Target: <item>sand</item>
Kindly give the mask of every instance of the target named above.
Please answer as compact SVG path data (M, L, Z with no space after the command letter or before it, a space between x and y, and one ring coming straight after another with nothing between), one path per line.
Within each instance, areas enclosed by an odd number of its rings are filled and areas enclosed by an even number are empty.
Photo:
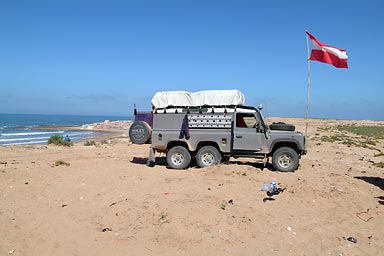
M308 155L302 157L299 169L292 173L276 172L253 159L230 159L230 163L202 169L195 166L183 171L167 169L164 155L157 155L156 166L151 168L145 165L150 145L132 145L126 137L109 138L107 145L99 142L97 146L85 146L82 142L70 147L61 147L50 145L0 147L0 255L218 255L384 255L384 169L374 163L384 162L384 155L374 156L384 149L384 140L377 140L376 149L345 145L339 142L325 142L320 140L321 136L337 134L331 127L338 125L384 125L384 122L311 119L309 129L310 140ZM271 200L263 201L267 196L259 188L275 179L284 191ZM298 131L305 131L304 119L269 118L269 121L284 121L295 124ZM351 138L357 137L348 133Z

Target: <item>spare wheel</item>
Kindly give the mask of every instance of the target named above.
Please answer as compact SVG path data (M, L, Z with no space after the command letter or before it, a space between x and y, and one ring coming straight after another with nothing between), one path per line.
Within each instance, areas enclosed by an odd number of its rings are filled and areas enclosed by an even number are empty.
M268 127L272 130L280 130L289 131L293 131L295 130L295 126L291 124L287 124L283 122L274 122Z
M133 144L144 144L148 142L151 137L151 132L152 132L151 128L149 124L143 121L135 121L130 127L129 132L129 136Z

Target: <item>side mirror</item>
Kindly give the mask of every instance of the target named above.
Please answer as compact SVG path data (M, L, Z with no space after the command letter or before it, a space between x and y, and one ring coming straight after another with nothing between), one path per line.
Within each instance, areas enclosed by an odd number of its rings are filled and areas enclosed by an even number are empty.
M263 105L261 104L260 105L259 103L258 108L260 111L263 109Z

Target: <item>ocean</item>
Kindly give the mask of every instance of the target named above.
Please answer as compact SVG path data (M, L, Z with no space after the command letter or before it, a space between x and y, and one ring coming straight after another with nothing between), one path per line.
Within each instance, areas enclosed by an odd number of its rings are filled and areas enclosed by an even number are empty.
M64 126L78 126L95 123L102 122L106 120L112 121L121 120L132 120L132 117L126 116L92 116L70 115L53 115L31 114L0 114L0 144L5 146L10 145L37 144L47 144L48 139L53 135L58 134L64 137L67 135L73 141L77 141L97 137L102 135L105 133L89 130L80 131L78 130L69 130L60 128ZM54 129L46 129L47 125Z

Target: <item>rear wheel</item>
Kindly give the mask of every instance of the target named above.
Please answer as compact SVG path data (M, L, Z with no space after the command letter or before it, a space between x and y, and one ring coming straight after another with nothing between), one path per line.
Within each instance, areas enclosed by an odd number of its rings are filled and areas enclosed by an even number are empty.
M218 164L221 162L222 157L220 153L215 147L211 146L204 146L197 152L196 159L197 165L201 168L202 168Z
M281 147L274 152L272 159L272 163L274 168L279 171L284 172L291 172L297 169L299 164L299 157L297 152L293 149L289 147Z
M175 146L170 149L167 153L167 162L171 169L186 169L189 165L191 161L191 156L189 152L185 147L181 146Z

